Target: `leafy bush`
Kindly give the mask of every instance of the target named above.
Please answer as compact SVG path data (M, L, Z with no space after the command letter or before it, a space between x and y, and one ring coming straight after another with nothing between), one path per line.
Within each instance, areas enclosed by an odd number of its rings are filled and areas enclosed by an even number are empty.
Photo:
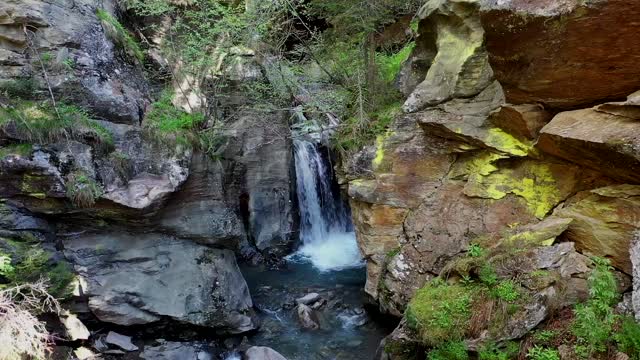
M616 343L618 344L619 350L627 354L634 360L640 360L640 324L636 322L634 318L630 317L623 318L620 329L614 336Z
M64 298L71 294L69 286L74 277L73 273L69 264L64 261L59 261L52 265L51 255L38 246L40 244L29 244L14 242L12 247L16 253L16 259L13 263L10 255L0 253L0 274L6 281L5 285L0 285L0 289L4 289L21 285L27 283L37 283L44 280L47 292L57 298Z
M175 107L172 102L173 95L166 90L161 96L159 100L153 103L150 111L145 115L144 126L155 135L163 139L171 139L183 144L192 144L195 140L194 133L197 129L204 121L204 117L201 113L190 114L182 110Z
M468 256L476 258L484 255L484 249L478 244L474 243L470 245L468 252Z
M618 317L614 312L614 307L619 297L615 278L609 260L600 258L593 258L595 266L589 278L589 298L586 303L576 305L574 312L575 318L572 327L572 332L577 338L577 342L581 354L588 357L596 353L600 353L606 351L613 329Z
M85 208L93 206L98 198L103 194L102 188L91 178L81 171L71 172L67 177L66 188L66 195L72 202L76 206L80 208Z
M22 77L16 79L7 81L0 83L0 92L4 92L7 96L11 97L28 98L32 98L36 92L39 86L37 81L32 77Z
M119 21L106 11L102 9L98 9L96 12L97 17L101 20L107 34L115 44L122 48L128 55L140 61L144 61L144 54L137 42L129 32Z
M535 346L529 350L527 354L527 358L533 360L560 360L560 356L558 351L554 349L539 347L541 346Z
M478 360L510 360L515 358L519 350L518 344L512 342L508 342L503 348L499 348L495 343L486 344L481 347L478 352Z
M464 342L460 341L449 341L431 350L428 354L428 360L465 360L469 359L468 353Z
M509 302L514 302L520 297L520 293L518 289L518 285L514 281L510 280L506 280L501 282L496 286L492 289L492 295L504 301Z

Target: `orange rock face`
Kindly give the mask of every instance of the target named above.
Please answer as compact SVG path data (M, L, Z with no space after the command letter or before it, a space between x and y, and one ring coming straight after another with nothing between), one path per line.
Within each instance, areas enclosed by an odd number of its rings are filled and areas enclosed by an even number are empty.
M551 108L565 109L591 105L595 103L624 97L640 88L640 38L640 1L611 0L592 3L587 6L576 6L568 13L552 17L531 15L524 16L511 10L494 10L482 12L482 23L485 30L486 42L490 62L497 80L503 85L508 102L516 104L540 102Z

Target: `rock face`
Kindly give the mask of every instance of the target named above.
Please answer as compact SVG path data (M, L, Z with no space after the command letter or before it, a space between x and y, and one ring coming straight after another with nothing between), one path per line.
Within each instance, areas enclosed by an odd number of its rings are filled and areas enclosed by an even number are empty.
M568 306L585 297L590 263L586 255L610 258L616 269L628 275L633 272L628 249L640 225L637 221L638 147L639 94L638 68L631 64L640 58L640 48L632 41L637 25L622 13L638 14L640 6L626 7L622 1L431 1L422 6L416 47L403 68L398 83L406 97L404 112L373 145L344 163L358 243L367 261L366 292L387 312L402 317L411 301L433 295L428 284L435 278L448 279L453 294L465 276L477 282L478 272L465 271L479 247L490 252L504 240L534 242L527 256L535 263L522 261L505 264L500 268L553 274L553 281L539 284L518 282L532 295L499 333L474 330L465 336L468 345L520 337L544 320L554 306ZM404 321L386 343L425 344L411 324L414 319L405 314ZM613 33L600 33L601 25L619 23ZM498 272L498 279L511 279L508 272ZM575 290L572 294L564 293L564 287Z
M640 167L640 139L638 135L640 131L640 92L629 96L628 102L603 104L594 108L564 112L556 115L550 123L544 127L538 145L542 150L551 154L591 168L599 169L608 175L621 181L636 183L640 181L639 175Z
M630 253L632 263L633 267L633 284L632 303L632 307L635 314L636 319L640 321L640 235L637 231L631 244Z
M65 254L72 262L82 279L82 292L88 299L90 309L100 320L120 325L148 324L168 318L185 323L216 328L217 332L236 334L257 328L252 311L252 303L247 286L238 269L233 253L227 250L217 250L158 234L139 234L111 233L107 234L85 235L65 241Z
M125 62L120 60L121 51L112 43L96 14L97 9L103 9L114 15L115 2L110 0L99 3L93 0L84 0L72 2L57 2L53 4L37 0L7 0L0 4L0 80L5 81L31 77L37 80L41 89L46 89L46 83L41 68L46 67L49 83L58 97L69 98L75 103L88 108L97 116L117 122L132 124L139 124L146 107L149 103L147 86L139 64L132 60Z

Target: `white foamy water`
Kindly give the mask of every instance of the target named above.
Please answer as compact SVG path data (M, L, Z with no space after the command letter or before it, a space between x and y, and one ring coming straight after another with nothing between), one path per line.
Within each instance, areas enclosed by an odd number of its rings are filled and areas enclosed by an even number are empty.
M317 144L304 140L294 140L297 193L300 211L300 237L302 241L302 245L298 251L289 258L293 261L303 259L311 262L320 271L338 270L359 266L363 264L346 206L332 188L331 170L320 152Z

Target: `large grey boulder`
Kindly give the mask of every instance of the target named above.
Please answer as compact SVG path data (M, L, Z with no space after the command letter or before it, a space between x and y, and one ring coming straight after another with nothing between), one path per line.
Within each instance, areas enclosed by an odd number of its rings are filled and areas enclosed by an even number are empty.
M214 249L159 234L129 234L118 232L83 235L65 242L65 256L75 265L75 269L81 278L82 292L88 298L89 308L101 321L124 325L147 324L167 319L195 325L211 327L219 333L242 333L256 328L251 299L246 283L237 266L234 255L231 251Z
M245 359L248 360L288 360L284 356L272 349L268 347L252 346L245 353Z
M96 10L103 8L108 13L115 14L115 1L77 0L73 1L7 0L0 3L0 81L30 77L38 81L41 88L45 90L45 83L39 59L44 58L45 66L51 87L59 98L64 97L79 105L91 109L93 113L110 121L134 124L139 124L148 102L148 90L142 75L142 68L132 60L125 60L125 56L119 56L122 52L112 43L96 14Z

